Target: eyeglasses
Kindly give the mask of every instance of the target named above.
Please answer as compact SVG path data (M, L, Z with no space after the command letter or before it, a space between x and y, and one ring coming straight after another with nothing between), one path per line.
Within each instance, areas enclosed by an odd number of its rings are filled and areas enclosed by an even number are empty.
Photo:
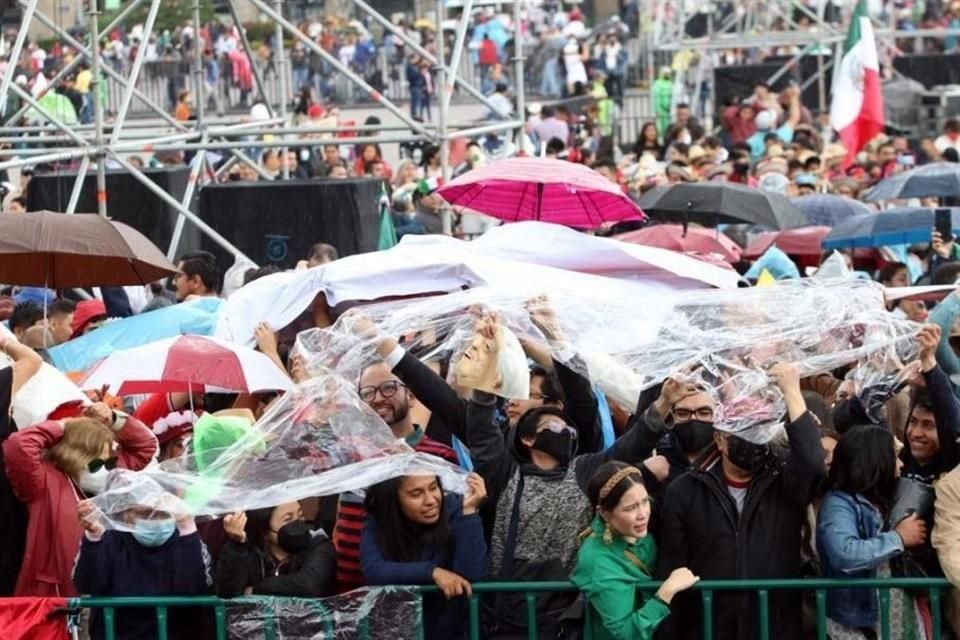
M365 402L371 402L375 397L378 391L384 399L392 398L397 393L400 388L404 388L407 386L397 380L391 380L382 383L377 386L368 386L359 388L358 393L361 399Z
M678 423L688 422L694 419L705 422L712 422L714 419L714 410L710 407L700 407L695 409L677 408L673 410L674 421Z
M94 459L89 462L87 468L90 473L95 473L104 467L108 471L113 470L117 465L117 457L111 457L106 459Z

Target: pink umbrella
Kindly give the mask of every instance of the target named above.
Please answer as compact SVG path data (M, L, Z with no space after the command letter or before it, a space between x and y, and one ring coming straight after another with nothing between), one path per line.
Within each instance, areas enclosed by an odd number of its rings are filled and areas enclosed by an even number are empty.
M469 172L440 187L437 193L453 206L471 209L507 222L532 220L550 222L576 228L595 228L606 222L629 220L643 220L645 216L636 204L617 185L584 165L548 158L512 158L497 161Z
M292 381L267 356L242 345L211 337L192 335L183 335L128 349L115 351L93 367L80 386L84 389L99 389L106 385L116 395L184 391L191 389L251 393L265 391L282 391L292 389Z
M818 258L822 255L821 243L825 236L832 230L828 226L810 226L780 231L773 231L761 233L743 252L743 256L748 259L756 259L763 255L771 246L775 246L788 255L797 256L814 256Z
M656 247L684 253L717 254L729 263L739 262L741 254L741 249L732 239L714 229L689 226L685 233L682 225L670 224L661 224L648 227L616 236L618 240L640 245Z

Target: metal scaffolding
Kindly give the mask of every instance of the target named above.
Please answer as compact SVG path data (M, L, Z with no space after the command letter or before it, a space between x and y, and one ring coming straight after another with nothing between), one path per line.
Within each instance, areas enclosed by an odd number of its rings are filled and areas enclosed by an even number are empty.
M0 113L7 113L8 96L16 96L25 104L4 120L0 139L0 170L44 163L79 162L79 169L65 213L74 213L89 170L95 170L98 214L108 216L105 170L108 160L128 173L176 212L177 220L167 255L173 260L187 222L236 257L253 261L203 221L190 204L203 176L218 175L238 163L249 166L263 177L270 177L245 150L270 148L286 149L323 144L343 144L426 141L439 146L443 179L450 179L449 143L452 138L499 132L522 133L523 118L486 124L450 122L449 111L454 86L492 110L495 108L479 89L458 73L474 1L464 0L449 65L445 61L442 25L447 18L444 0L436 0L437 52L435 56L396 27L365 0L348 0L357 10L402 40L406 47L426 60L436 73L438 92L436 125L419 121L299 30L284 15L284 0L227 0L260 95L267 101L269 120L252 122L235 118L209 118L205 111L206 98L202 53L198 45L201 31L200 0L191 1L193 35L192 69L197 118L190 122L180 122L136 87L144 65L146 47L139 48L126 77L104 62L99 38L125 23L138 4L150 3L140 42L149 41L161 0L129 0L123 10L103 29L97 0L86 0L87 34L85 43L78 40L57 20L38 9L38 0L18 0L24 18L10 53L12 71L24 47L31 23L36 21L77 52L76 57L56 73L45 90L34 97L5 73L0 80ZM275 26L275 42L292 38L317 55L373 101L397 117L406 126L368 125L335 128L293 126L287 106L294 97L287 86L287 61L281 45L274 62L280 85L279 99L270 105L262 75L240 22L238 5L247 1ZM93 124L69 124L45 107L41 98L86 60L94 77L90 87L94 118ZM194 151L187 188L181 201L164 191L127 158L131 153ZM524 97L521 1L514 3L513 26L518 113L523 113ZM123 90L120 108L111 122L106 122L98 90L103 82L113 82ZM150 110L151 123L131 118L130 106L136 99ZM225 152L230 158L216 172L208 165L207 151ZM47 120L43 125L16 126L29 109ZM451 212L444 211L444 229L451 231ZM285 179L289 170L285 161L281 167Z
M816 105L821 113L830 107L825 101L835 59L846 36L849 19L855 3L820 0L814 9L797 0L646 0L641 3L639 48L645 55L641 63L648 81L654 80L658 66L671 64L677 52L692 51L700 54L700 61L685 79L675 78L676 83L687 82L691 96L700 96L703 83L716 87L712 77L713 65L703 61L714 51L782 48L792 52L766 80L771 86L793 70L803 56L817 56L816 72L802 79L802 91L817 83L820 104ZM912 41L914 50L921 47L924 38L941 38L960 35L960 29L923 29L897 30L895 13L890 12L887 24L875 21L874 32L878 47L883 52L899 53L895 43L902 40ZM711 109L705 116L711 122L713 114Z

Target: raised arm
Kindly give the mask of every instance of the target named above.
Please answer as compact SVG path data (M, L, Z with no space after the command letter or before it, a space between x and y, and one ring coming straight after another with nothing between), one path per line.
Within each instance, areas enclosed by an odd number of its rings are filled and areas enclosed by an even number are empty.
M10 333L0 333L0 349L14 362L11 366L13 374L10 393L11 397L17 393L29 379L33 377L40 369L43 363L42 359L36 352L20 343Z
M923 328L917 338L920 348L920 363L936 422L942 457L952 467L960 462L960 447L957 443L957 439L960 435L960 406L952 390L950 380L944 371L938 365L936 355L941 335L941 328L933 323Z
M43 491L45 479L43 456L45 450L60 441L63 436L64 428L60 422L48 421L35 426L15 432L3 443L3 450L7 476L13 490L19 499L25 502L29 502L36 498Z
M800 379L796 367L787 363L779 363L770 369L769 374L782 392L787 406L788 420L786 427L789 444L789 451L783 476L783 480L787 493L798 506L805 506L809 504L816 489L826 476L825 457L820 441L820 435L816 424L808 410L800 389Z

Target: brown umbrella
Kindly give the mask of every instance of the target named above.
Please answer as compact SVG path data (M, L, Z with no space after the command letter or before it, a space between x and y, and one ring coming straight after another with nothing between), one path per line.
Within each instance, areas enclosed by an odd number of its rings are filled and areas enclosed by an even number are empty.
M21 214L0 214L0 283L61 288L99 286L117 286L149 283L175 273L175 267L154 244L140 233L127 225L92 214L70 215L46 211Z

